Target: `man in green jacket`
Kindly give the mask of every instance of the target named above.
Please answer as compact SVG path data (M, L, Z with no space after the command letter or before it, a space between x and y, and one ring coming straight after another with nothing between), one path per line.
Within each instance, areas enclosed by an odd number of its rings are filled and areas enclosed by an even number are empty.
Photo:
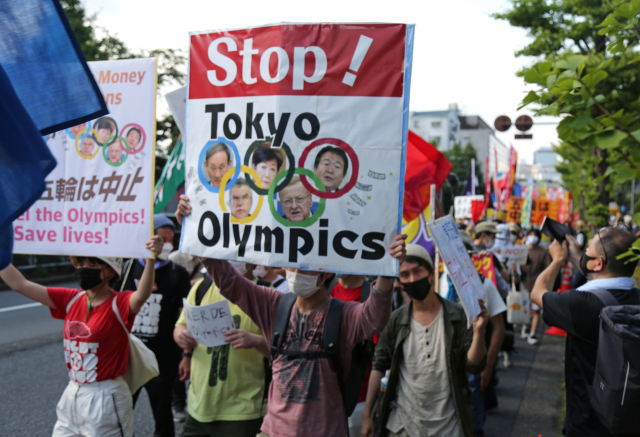
M414 437L427 436L468 437L472 435L473 420L471 396L468 386L467 372L479 375L486 366L485 331L489 316L483 302L479 300L482 311L473 323L473 328L467 328L467 318L463 309L459 304L442 299L434 289L434 270L430 255L423 247L409 243L406 248L407 258L400 266L400 280L405 291L412 299L410 303L398 309L392 314L376 348L363 416L362 437L373 436L372 408L381 388L381 381L386 370L390 371L386 388L379 400L379 437Z

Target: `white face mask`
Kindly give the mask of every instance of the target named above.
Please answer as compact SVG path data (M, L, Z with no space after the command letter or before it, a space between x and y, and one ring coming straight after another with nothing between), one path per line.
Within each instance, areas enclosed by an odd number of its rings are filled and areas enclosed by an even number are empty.
M517 236L514 234L510 234L509 239L511 243L515 243L517 239Z
M253 271L254 275L259 276L257 277L263 278L269 274L270 268L265 266L259 266L259 265L255 267Z
M309 275L286 270L286 277L290 290L295 294L303 298L306 298L312 295L321 288L317 284L317 282L319 275Z
M246 274L247 270L246 264L245 262L233 261L229 261L229 262L240 274L244 276Z
M494 245L495 243L495 239L489 239L488 243L485 244L485 248L487 249L491 249Z
M162 261L168 259L169 255L173 250L173 248L174 248L172 243L164 243L161 253L157 256L158 259Z
M527 237L526 242L527 245L534 245L538 243L539 242L539 238L538 237L534 235L531 235Z

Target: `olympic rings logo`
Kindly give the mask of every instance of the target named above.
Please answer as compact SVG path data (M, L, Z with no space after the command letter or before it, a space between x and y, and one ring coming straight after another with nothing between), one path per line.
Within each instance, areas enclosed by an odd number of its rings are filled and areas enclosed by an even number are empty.
M281 147L284 152L288 166L287 170L278 172L268 188L263 187L262 181L256 170L250 167L251 157L258 147L269 140L260 140L254 141L247 150L244 157L243 165L239 165L240 161L239 151L235 143L222 137L215 140L209 140L199 154L198 174L203 186L209 191L218 194L219 203L223 212L229 212L224 197L224 193L232 188L238 179L241 172L245 173L247 185L258 195L258 203L254 211L247 217L239 219L232 215L230 219L232 223L246 224L254 221L260 213L263 203L263 197L267 196L270 212L277 222L288 227L307 227L316 223L322 216L326 207L326 200L338 198L346 194L355 186L359 172L359 160L353 148L344 141L333 138L327 138L315 140L304 149L298 162L298 167L295 166L295 158L289 146L284 142ZM348 182L341 188L334 192L328 191L320 177L311 170L304 167L306 160L313 149L327 144L338 147L345 152L351 163L351 176ZM274 200L276 194L288 186L294 175L299 175L301 182L306 190L320 199L316 211L309 217L299 222L293 222L280 215ZM204 177L205 159L208 149L218 143L223 143L233 151L235 165L224 173L219 187L215 187ZM313 181L317 188L313 187L309 182L309 178Z

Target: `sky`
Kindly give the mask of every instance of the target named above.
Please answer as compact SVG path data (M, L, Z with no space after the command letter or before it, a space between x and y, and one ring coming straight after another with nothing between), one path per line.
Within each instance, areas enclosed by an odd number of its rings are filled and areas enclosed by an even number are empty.
M89 14L97 13L97 24L115 34L132 49L174 48L188 50L188 31L236 28L279 22L386 22L412 23L416 25L410 103L410 111L444 110L456 102L463 115L479 115L492 127L497 116L508 115L514 124L519 115L533 115L525 109L517 111L519 104L529 90L523 79L515 75L522 67L533 63L533 59L515 57L515 53L530 41L525 30L511 27L508 23L490 18L491 13L505 11L511 3L504 0L395 0L391 2L376 0L324 0L320 2L284 0L247 0L230 2L206 0L83 0ZM535 122L553 122L551 118L534 118L533 140L515 140L514 135L519 132L513 127L505 133L498 133L498 138L504 143L515 147L522 162L532 164L534 151L558 142L555 124L535 126ZM166 105L159 105L161 111L168 111Z

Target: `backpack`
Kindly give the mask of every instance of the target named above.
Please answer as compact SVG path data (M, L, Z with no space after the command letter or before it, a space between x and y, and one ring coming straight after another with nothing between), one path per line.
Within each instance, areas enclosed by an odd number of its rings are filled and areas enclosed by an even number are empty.
M331 301L325 324L325 328L322 341L323 350L318 352L304 352L288 350L282 350L282 346L286 332L292 308L296 301L297 297L294 293L288 293L283 295L278 304L271 345L271 357L274 362L278 355L285 355L291 360L299 358L303 358L308 360L313 359L328 358L331 369L336 375L342 396L346 417L351 416L357 404L373 353L373 344L370 340L366 340L354 346L350 365L346 376L342 367L339 344L340 340L340 331L343 311L345 302L334 297Z
M638 429L637 415L640 410L640 305L621 305L608 290L596 290L592 291L605 305L600 314L600 325L595 374L592 385L587 388L591 404L602 424L613 434L637 433ZM639 295L640 290L636 289Z

